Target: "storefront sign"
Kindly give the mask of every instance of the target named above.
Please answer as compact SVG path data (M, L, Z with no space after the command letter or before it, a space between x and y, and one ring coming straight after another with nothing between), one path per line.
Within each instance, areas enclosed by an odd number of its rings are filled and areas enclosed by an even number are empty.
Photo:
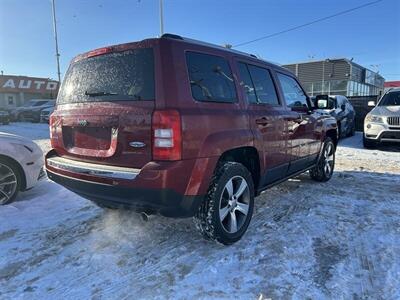
M11 92L15 93L18 92L41 93L46 93L57 92L59 84L59 82L44 78L40 78L21 76L16 76L0 75L0 92Z

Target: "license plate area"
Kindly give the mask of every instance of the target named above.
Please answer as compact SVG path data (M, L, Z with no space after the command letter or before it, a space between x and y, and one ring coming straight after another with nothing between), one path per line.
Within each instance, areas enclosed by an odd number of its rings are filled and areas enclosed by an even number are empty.
M109 149L111 145L112 135L112 128L96 127L75 127L63 126L62 130L63 134L63 139L65 147L68 149L78 147L76 148L86 149L105 150Z

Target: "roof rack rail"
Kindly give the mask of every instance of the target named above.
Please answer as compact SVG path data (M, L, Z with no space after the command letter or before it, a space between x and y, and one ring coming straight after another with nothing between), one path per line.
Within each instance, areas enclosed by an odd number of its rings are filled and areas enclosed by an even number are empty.
M169 38L174 39L183 40L183 38L181 36L173 34L167 33L164 34L160 37L163 38Z
M250 56L258 59L258 57L257 56L253 54L249 54Z

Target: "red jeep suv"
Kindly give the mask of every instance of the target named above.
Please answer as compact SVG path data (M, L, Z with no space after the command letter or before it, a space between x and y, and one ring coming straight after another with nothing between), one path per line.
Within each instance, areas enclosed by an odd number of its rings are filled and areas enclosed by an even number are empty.
M73 59L60 89L56 109L50 119L51 151L46 154L46 167L49 178L70 190L104 207L127 207L146 214L156 213L171 217L194 217L196 226L205 237L226 244L234 243L243 236L251 220L255 197L269 187L308 170L312 178L318 181L326 181L332 177L337 139L337 128L335 119L317 113L296 77L288 70L245 53L169 34L157 38L97 49L78 56Z

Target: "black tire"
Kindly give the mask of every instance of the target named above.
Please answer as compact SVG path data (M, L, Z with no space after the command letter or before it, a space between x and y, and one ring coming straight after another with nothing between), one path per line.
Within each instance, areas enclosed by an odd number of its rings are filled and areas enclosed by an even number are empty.
M365 138L365 136L363 136L363 144L364 148L369 149L374 149L376 146L376 142Z
M355 134L356 129L355 128L355 123L353 123L352 129L350 135L350 136L354 136Z
M252 216L254 205L254 185L251 174L246 167L239 163L233 162L222 162L217 167L212 179L206 196L197 213L194 218L195 226L206 239L217 241L225 245L230 245L241 239L248 227ZM231 193L227 190L230 181L232 185ZM248 185L241 189L242 183ZM221 212L226 213L225 217L221 216ZM244 211L248 212L245 215Z
M355 121L353 121L351 127L347 136L350 137L355 135Z
M15 164L14 162L8 159L2 158L0 156L0 183L4 183L8 178L1 178L6 175L5 171L7 168L15 175L16 183L15 191L13 191L11 195L8 195L8 199L2 201L2 197L0 197L0 205L3 205L8 204L14 201L17 196L19 191L20 191L22 183L22 178L19 169ZM3 188L8 188L4 186L3 186L1 187L0 188L0 196L5 196Z
M319 158L316 166L310 170L310 176L313 180L321 182L325 182L331 179L334 170L335 162L335 154L336 148L331 138L327 137L324 142L323 148Z

